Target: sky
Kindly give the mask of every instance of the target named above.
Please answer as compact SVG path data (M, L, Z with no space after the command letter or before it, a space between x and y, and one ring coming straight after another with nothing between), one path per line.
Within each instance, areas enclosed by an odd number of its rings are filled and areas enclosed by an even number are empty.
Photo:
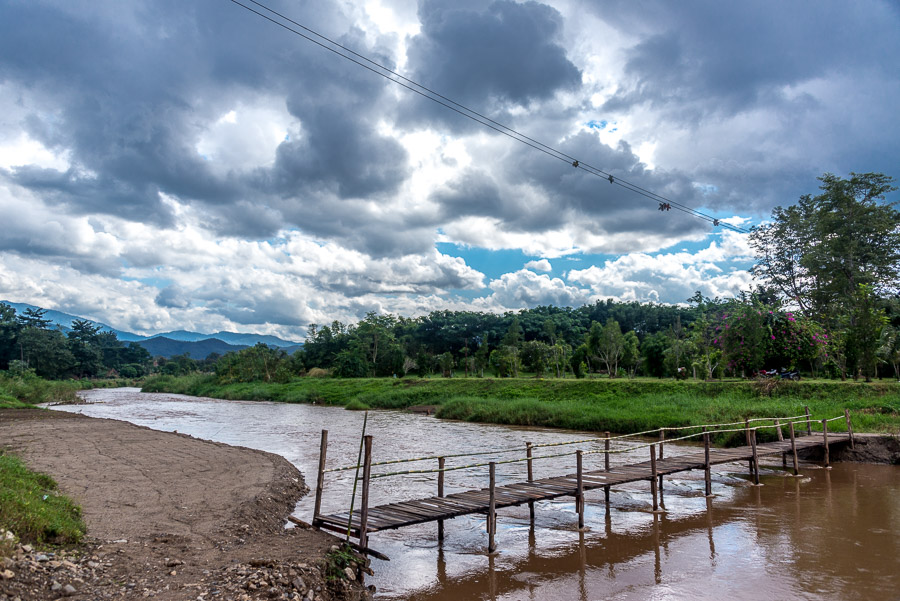
M754 260L745 235L677 211L659 211L657 203L486 128L308 41L228 0L0 0L0 298L72 313L143 335L172 330L253 332L302 341L310 323L355 322L371 311L413 316L444 309L502 312L541 305L576 306L602 299L682 303L697 290L710 297L731 297L754 284L747 270ZM816 192L822 173L883 172L900 178L900 5L889 1L746 2L433 0L268 0L262 4L358 53L569 156L743 229L764 222L774 209Z

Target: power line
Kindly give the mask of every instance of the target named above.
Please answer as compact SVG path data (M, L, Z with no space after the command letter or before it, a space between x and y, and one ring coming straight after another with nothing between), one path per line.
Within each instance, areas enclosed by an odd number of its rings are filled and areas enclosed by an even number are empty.
M361 67L429 100L512 139L583 171L658 203L660 211L677 210L730 230L741 233L749 233L746 229L726 223L712 216L614 175L600 168L591 165L515 130L398 73L288 17L255 0L244 0L300 29L292 27L237 0L228 0L248 11Z

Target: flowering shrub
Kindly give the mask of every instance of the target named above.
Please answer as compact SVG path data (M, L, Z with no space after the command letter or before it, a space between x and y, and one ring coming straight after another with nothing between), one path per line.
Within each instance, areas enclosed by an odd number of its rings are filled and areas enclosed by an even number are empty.
M766 367L796 369L804 360L818 363L829 360L829 336L820 325L794 312L775 309L756 304L742 304L731 307L719 315L716 342L723 351L728 369L736 373L741 372L748 375Z

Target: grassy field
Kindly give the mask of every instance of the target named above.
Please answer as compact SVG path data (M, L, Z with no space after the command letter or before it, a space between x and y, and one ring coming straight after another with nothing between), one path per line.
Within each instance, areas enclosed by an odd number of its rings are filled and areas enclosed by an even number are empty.
M861 383L829 381L774 382L708 382L647 379L558 380L469 378L433 379L364 379L298 378L286 384L258 383L218 385L213 376L194 375L181 378L163 377L152 378L145 383L144 391L173 392L227 399L261 400L339 405L355 409L400 409L421 405L437 405L437 417L470 421L626 433L661 427L732 422L754 417L802 415L807 405L816 419L840 416L845 408L851 411L855 431L900 433L900 384L892 382ZM828 427L836 431L846 430L842 422L834 422ZM774 431L761 432L760 441L774 437ZM720 444L731 440L719 439Z
M12 532L23 542L61 544L79 542L85 531L85 526L81 518L79 507L66 497L58 494L56 483L47 475L30 471L16 456L0 453L0 530L7 530Z

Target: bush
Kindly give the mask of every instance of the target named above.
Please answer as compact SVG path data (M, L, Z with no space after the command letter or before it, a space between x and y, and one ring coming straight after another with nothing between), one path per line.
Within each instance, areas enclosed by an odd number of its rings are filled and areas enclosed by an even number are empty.
M324 369L316 367L317 368L312 368L307 372L306 377L313 378L323 378L331 376L330 372Z

